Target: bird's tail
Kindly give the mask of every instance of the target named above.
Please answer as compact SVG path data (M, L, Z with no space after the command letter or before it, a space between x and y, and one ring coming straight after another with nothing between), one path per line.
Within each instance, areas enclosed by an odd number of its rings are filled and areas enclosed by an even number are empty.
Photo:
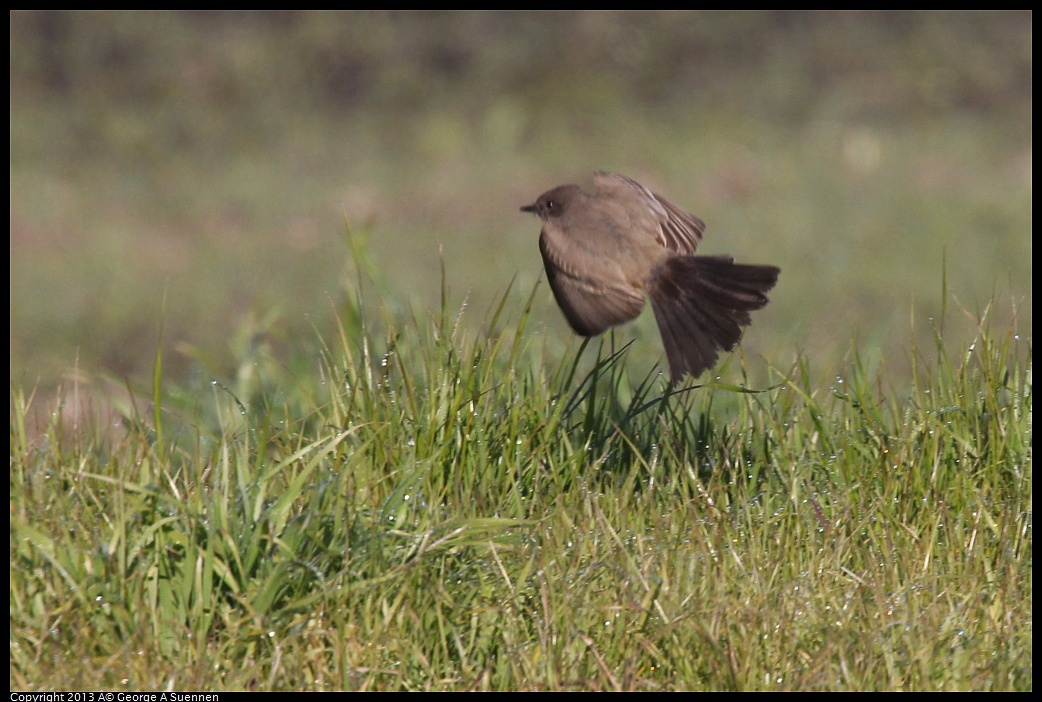
M750 324L750 312L764 307L769 302L765 294L776 284L780 270L776 266L735 264L731 256L676 256L666 261L655 273L649 287L649 296L664 344L673 385L679 383L686 372L696 377L714 365L721 349L730 352L737 344L741 335L741 327Z

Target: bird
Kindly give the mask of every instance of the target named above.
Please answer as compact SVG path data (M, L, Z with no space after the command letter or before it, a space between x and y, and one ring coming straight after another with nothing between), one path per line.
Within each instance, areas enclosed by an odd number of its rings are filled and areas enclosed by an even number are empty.
M685 374L696 378L715 365L720 352L734 350L752 313L768 304L766 293L776 285L781 270L776 266L735 263L731 255L694 255L705 231L705 223L634 180L615 173L600 171L594 173L592 190L572 183L549 189L520 211L537 214L542 223L539 246L551 290L570 327L578 334L589 338L636 318L649 299L661 334L673 386L681 383Z

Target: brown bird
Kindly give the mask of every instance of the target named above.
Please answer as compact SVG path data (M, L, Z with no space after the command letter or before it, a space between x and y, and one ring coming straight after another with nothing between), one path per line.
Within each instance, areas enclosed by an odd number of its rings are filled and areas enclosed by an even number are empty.
M551 289L573 331L588 338L637 317L643 308L645 293L650 299L663 341L673 385L679 383L687 372L695 378L715 364L720 350L731 351L741 338L741 327L750 324L750 312L768 304L765 294L776 284L780 269L776 266L736 264L730 255L694 256L706 224L628 177L599 171L593 177L594 188L591 192L573 184L554 187L520 210L537 214L542 222L540 248Z

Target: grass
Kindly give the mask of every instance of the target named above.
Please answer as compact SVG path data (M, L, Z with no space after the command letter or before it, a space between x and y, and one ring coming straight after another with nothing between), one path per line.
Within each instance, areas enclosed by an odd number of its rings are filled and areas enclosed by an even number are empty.
M212 382L208 391L166 383L158 353L151 402L112 403L122 428L99 422L71 427L56 414L39 435L29 425L37 397L11 386L10 687L23 690L1028 690L1032 689L1031 344L1013 328L991 329L986 310L970 343L951 347L936 327L931 346L908 345L913 382L888 388L884 368L868 372L856 355L830 386L815 385L805 355L754 389L744 376L744 358L734 355L715 381L670 393L660 374L630 377L629 349L612 336L555 362L531 326L532 293L521 307L508 290L475 333L446 302L428 316L410 315L371 286L356 288L338 312L339 328L296 368L268 352L256 328L242 332L241 369L233 386Z

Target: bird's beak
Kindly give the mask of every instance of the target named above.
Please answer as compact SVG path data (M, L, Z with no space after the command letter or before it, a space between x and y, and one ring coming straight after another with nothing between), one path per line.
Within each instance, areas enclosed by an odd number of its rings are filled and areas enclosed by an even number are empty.
M529 205L523 206L520 209L520 211L525 212L536 213L536 206L534 203Z

